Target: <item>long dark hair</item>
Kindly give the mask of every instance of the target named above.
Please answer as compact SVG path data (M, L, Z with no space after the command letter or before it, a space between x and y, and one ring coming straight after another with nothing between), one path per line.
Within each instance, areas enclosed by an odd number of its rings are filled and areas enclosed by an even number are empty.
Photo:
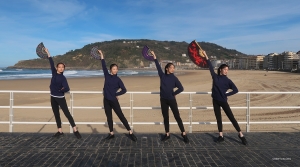
M118 65L116 64L111 64L110 67L110 71L115 65L118 69Z
M165 67L165 74L167 74L167 68L168 68L172 65L173 65L175 69L175 65L172 63L167 63Z
M223 64L219 66L221 67L218 68L218 75L220 75L220 71L225 68L227 67L228 69L228 65L227 64Z
M64 67L65 69L65 64L61 62L57 63L56 67L58 68L58 67L61 63Z

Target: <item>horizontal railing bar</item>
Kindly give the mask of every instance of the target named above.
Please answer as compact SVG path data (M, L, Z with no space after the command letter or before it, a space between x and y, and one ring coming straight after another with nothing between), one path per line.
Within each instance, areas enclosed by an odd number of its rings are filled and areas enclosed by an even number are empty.
M258 106L256 107L248 107L251 109L300 109L300 106ZM12 106L12 108L17 109L51 109L51 106ZM156 109L160 109L162 108L158 106L156 107L132 107L132 109L139 110L147 110ZM77 107L73 106L73 109L104 109L104 107L95 107L81 106ZM214 107L197 106L199 107L195 106L197 107L192 107L192 109L214 109L212 108ZM247 107L231 107L231 109L247 109ZM191 109L190 107L178 107L178 109L185 110ZM11 108L8 106L0 106L0 108L6 108L4 109ZM130 107L121 107L121 109L130 109ZM69 109L72 107L68 107Z
M13 121L13 124L56 124L56 122L27 122ZM85 124L83 125L90 124L101 124L99 125L104 124L108 124L105 122L76 122L76 124ZM122 122L115 122L112 124L122 124ZM68 122L62 122L62 124L71 124Z
M249 122L251 124L299 124L300 122L300 121L262 121L258 122ZM192 124L217 124L217 122L192 122ZM230 122L222 122L222 124L233 124ZM247 122L237 122L240 124L246 124Z
M162 125L165 123L161 122L133 122L134 125ZM176 122L169 122L169 124L175 125L179 124ZM189 122L183 122L183 124L189 124Z
M239 92L236 94L300 94L300 92ZM9 92L18 93L49 93L50 96L50 92L48 91L28 91L10 90L0 90L0 93L11 93ZM101 94L104 92L100 91L71 91L68 93L79 94ZM160 92L139 92L129 91L126 93L139 94L160 94ZM213 92L182 92L179 94L210 94Z
M256 122L250 122L250 124L300 124L300 121L268 121L258 122L254 121Z
M238 94L300 94L300 92L238 92Z
M249 122L251 124L299 124L300 122L300 121L262 121L256 122ZM56 124L56 122L26 122L14 121L11 123L16 124L47 124L51 125L52 124ZM161 122L133 122L134 125L162 125L165 123ZM104 125L108 123L106 122L76 122L76 124L86 125L87 124L100 125ZM212 124L217 124L217 122L192 122L192 124L203 124L207 125ZM0 121L0 124L9 124L9 121ZM170 122L170 124L175 125L177 125L177 122ZM224 124L233 124L230 122L221 122ZM115 122L112 124L122 124L122 122ZM237 122L240 124L246 124L247 122ZM69 124L69 122L62 122L62 124ZM183 124L189 124L189 122L183 122Z
M257 107L248 107L251 109L300 109L300 106L271 106L263 107L265 106L261 106Z
M51 106L12 106L12 108L17 109L51 109Z
M44 93L48 93L50 96L50 91L25 91L11 90L0 90L0 93L11 93L9 92L18 93L42 93L43 94Z
M217 122L192 122L192 124L203 124L207 125L212 124L217 124ZM222 124L233 124L230 122L222 122ZM238 124L245 124L248 122L238 122Z

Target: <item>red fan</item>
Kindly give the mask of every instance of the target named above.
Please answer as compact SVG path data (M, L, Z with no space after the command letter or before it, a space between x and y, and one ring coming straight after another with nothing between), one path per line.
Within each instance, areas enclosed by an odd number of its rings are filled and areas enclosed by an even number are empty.
M209 67L208 66L207 62L206 62L204 54L202 53L202 49L198 43L195 40L191 42L188 46L188 51L189 57L193 63L200 67L205 68ZM200 49L200 54L199 52Z

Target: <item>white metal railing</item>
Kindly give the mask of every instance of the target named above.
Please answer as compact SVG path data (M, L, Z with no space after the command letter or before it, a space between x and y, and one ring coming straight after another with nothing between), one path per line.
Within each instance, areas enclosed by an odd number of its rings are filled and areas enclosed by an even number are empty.
M250 132L250 124L300 124L300 121L250 121L250 109L300 109L300 106L250 106L250 95L253 94L300 94L300 92L239 92L238 94L246 94L246 106L236 107L231 107L231 109L246 109L246 122L237 122L240 124L246 124L246 132ZM49 94L49 91L10 91L0 90L0 93L9 93L10 97L10 102L9 106L0 106L0 109L9 109L9 121L0 121L0 124L9 124L9 132L13 132L13 124L56 124L55 122L26 122L14 121L14 109L51 109L51 106L14 106L14 94L18 93L23 94ZM217 124L217 122L208 122L202 121L194 122L192 118L193 118L193 110L200 109L213 109L213 107L201 106L193 106L193 100L192 95L197 94L211 94L211 92L182 92L181 94L189 94L189 106L182 107L178 107L179 109L184 110L189 110L189 121L182 123L189 125L189 133L192 133L192 125L199 124ZM159 94L159 92L127 92L130 96L130 107L120 107L123 109L130 110L130 114L129 125L133 130L133 125L159 125L164 123L162 122L133 122L133 116L134 110L143 110L160 109L160 107L133 107L133 94ZM74 106L74 94L102 94L102 91L70 91L70 101L69 108L72 116L74 116L74 109L104 109L104 107L96 107L78 106ZM108 124L105 122L76 122L76 124ZM223 122L223 124L231 124L231 122ZM120 122L114 122L114 124L123 124ZM62 122L62 124L69 124L69 122ZM170 122L170 124L177 124L177 122ZM72 128L70 125L70 133L72 132Z

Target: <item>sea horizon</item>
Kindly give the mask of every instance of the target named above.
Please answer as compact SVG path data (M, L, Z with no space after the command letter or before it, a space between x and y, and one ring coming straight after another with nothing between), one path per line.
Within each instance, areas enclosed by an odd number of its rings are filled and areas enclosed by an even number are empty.
M27 68L22 69L4 68L0 68L0 80L5 80L26 79L35 79L50 78L52 77L51 70L49 69L25 69ZM64 75L68 78L76 78L95 77L99 77L103 76L103 71L101 70L77 70L69 69L71 70L66 70L64 71ZM134 70L126 69L122 69L118 71L118 76L154 76L158 75L156 70L154 69L143 69L145 70L139 69Z

